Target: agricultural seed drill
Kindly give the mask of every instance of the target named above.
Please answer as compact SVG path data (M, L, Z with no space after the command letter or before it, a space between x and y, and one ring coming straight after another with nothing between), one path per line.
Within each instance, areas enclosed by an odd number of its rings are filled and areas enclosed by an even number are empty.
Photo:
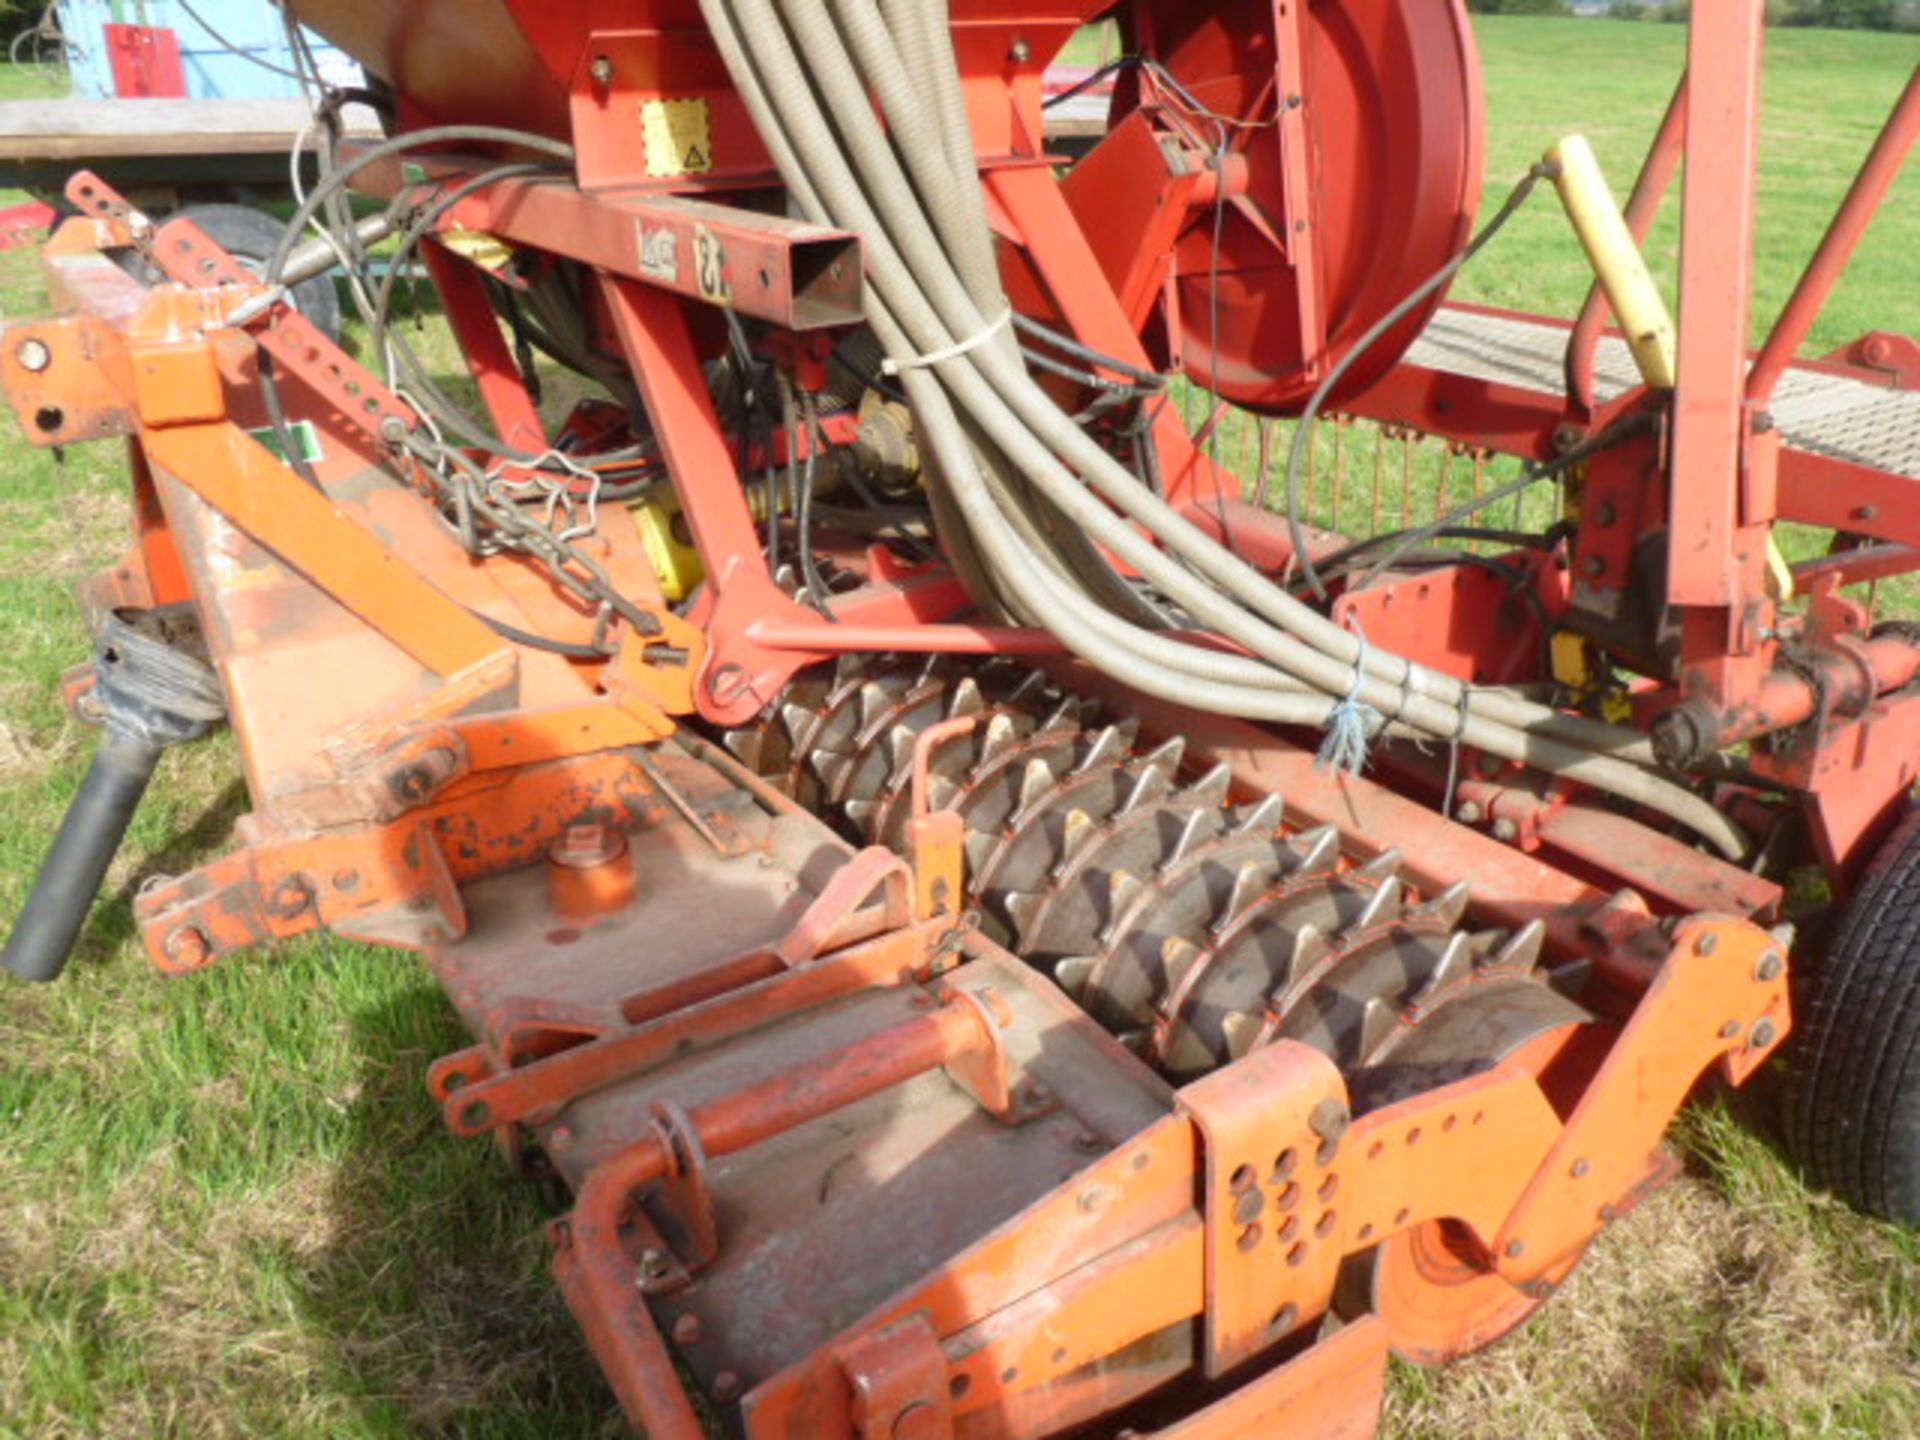
M1902 950L1920 904L1920 823L1905 817L1920 750L1920 629L1877 619L1862 586L1920 566L1920 349L1882 333L1817 362L1797 352L1920 125L1920 79L1909 85L1779 323L1756 354L1747 339L1762 14L1751 0L1697 0L1689 67L1623 215L1577 139L1554 146L1493 220L1556 188L1597 276L1577 323L1443 305L1446 282L1480 244L1481 100L1469 26L1452 0L1019 6L995 0L299 0L298 17L364 62L371 90L321 101L324 168L266 267L243 267L185 220L156 224L86 174L44 258L62 316L5 328L0 377L36 444L128 437L135 542L83 591L99 644L70 697L101 746L5 953L19 975L56 975L157 759L223 718L234 727L254 806L233 853L142 890L135 911L152 960L170 974L315 929L422 952L474 1037L428 1075L447 1122L571 1193L553 1232L556 1275L626 1413L651 1436L840 1437L1370 1435L1388 1352L1434 1364L1490 1344L1546 1300L1602 1229L1669 1173L1661 1132L1703 1075L1743 1081L1788 1037L1790 1137L1815 1175L1873 1211L1920 1218L1920 968ZM1094 134L1059 138L1046 69L1078 27L1104 19L1122 42ZM357 361L289 304L294 285L341 262L365 329ZM1682 278L1672 321L1637 252L1683 152ZM397 317L417 265L429 274L473 382L454 387ZM1782 882L1816 866L1844 909L1829 943L1793 949ZM348 100L381 108L391 139L351 149L325 138ZM1774 537L1783 520L1825 529L1826 552L1790 565ZM1228 464L1259 437L1258 500ZM1269 417L1301 416L1282 456Z

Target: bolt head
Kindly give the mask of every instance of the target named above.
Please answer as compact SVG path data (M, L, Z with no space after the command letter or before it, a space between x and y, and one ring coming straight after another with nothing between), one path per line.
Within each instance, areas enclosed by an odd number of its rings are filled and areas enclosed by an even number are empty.
M1783 972L1785 966L1784 957L1777 951L1770 950L1761 957L1756 967L1756 978L1761 981L1769 982L1777 980Z
M723 1401L730 1401L740 1395L742 1384L739 1374L730 1370L724 1370L716 1374L712 1383L712 1392L716 1399Z
M1697 954L1710 957L1717 951L1719 940L1717 933L1709 931L1698 938L1694 947Z
M1525 1252L1526 1246L1523 1240L1516 1238L1508 1242L1505 1248L1505 1254L1510 1258L1517 1258Z
M594 823L569 825L549 848L549 857L554 864L570 869L589 869L618 859L627 849L625 833L615 827Z
M1496 839L1503 841L1510 842L1518 838L1519 832L1518 823L1509 817L1501 817L1495 821L1492 827L1492 833Z
M163 947L168 959L181 968L197 968L208 963L212 957L211 946L206 936L198 929L192 926L179 926L167 935Z
M683 1346L695 1343L701 1338L703 1328L697 1316L688 1312L680 1316L674 1323L671 1334L675 1343Z
M51 362L51 350L43 341L36 338L27 338L18 346L15 353L17 361L22 368L32 373L39 373L47 369Z
M1778 1033L1772 1020L1762 1017L1752 1026L1749 1037L1750 1045L1755 1048L1763 1048L1772 1044Z

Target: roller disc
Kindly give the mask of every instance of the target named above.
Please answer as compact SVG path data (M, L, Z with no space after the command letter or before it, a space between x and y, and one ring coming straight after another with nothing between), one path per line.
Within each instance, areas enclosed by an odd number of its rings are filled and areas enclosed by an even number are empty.
M1149 0L1151 51L1201 106L1237 122L1227 144L1246 158L1247 186L1220 213L1218 251L1213 207L1199 211L1176 245L1181 360L1188 376L1246 407L1280 414L1299 410L1324 374L1362 334L1457 253L1467 240L1479 197L1483 159L1479 66L1468 17L1462 0L1321 0L1304 7L1304 102L1315 224L1309 232L1327 343L1316 355L1303 335L1300 273L1292 252L1303 209L1288 206L1276 112L1274 9L1269 0L1193 5L1183 0ZM1354 394L1381 375L1414 339L1441 299L1436 293L1372 348L1343 382L1339 394ZM1187 123L1194 144L1211 150L1219 130L1205 120Z

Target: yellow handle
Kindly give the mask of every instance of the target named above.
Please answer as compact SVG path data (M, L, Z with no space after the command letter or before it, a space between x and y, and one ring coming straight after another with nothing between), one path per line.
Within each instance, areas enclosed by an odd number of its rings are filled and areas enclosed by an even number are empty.
M1587 139L1570 134L1548 150L1545 160L1557 167L1556 185L1565 209L1598 278L1610 306L1625 333L1632 356L1647 385L1668 390L1675 385L1675 331L1667 307L1615 201Z

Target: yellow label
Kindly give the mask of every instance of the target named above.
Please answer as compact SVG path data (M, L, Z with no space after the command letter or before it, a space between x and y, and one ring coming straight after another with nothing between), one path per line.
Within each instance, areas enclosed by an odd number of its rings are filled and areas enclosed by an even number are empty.
M709 107L705 98L646 100L640 106L647 173L651 176L668 176L709 172L713 167Z

